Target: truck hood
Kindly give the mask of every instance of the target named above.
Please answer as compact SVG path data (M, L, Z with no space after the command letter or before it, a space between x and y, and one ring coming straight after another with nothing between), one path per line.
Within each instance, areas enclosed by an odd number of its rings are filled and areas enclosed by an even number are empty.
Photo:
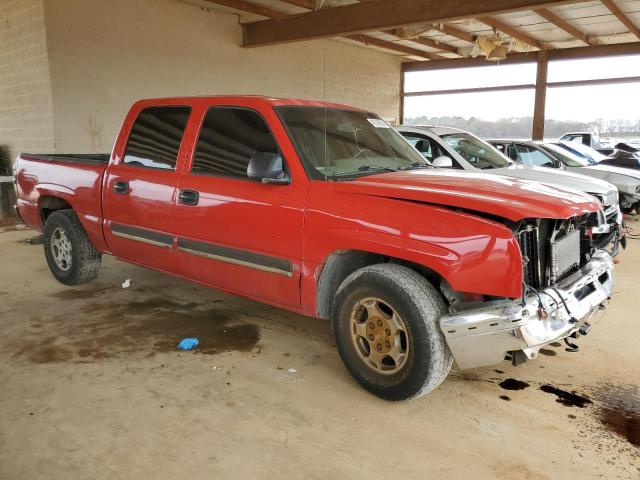
M587 193L603 195L616 190L615 186L605 181L576 173L542 167L533 167L518 165L509 167L491 170L491 173L512 177L543 182L552 185L579 190Z
M526 218L544 218L565 219L574 216L598 211L601 207L599 202L592 197L577 191L527 180L480 173L433 170L413 170L372 175L347 182L335 182L333 191L356 194L407 200L458 208L480 212L516 221Z

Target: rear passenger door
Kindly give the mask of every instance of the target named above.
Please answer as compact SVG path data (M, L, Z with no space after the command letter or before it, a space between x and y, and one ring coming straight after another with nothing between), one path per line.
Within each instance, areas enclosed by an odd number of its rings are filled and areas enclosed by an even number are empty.
M303 218L306 193L306 182L293 176L289 185L266 184L247 178L247 168L251 158L259 152L278 153L282 155L282 151L265 119L266 111L241 106L212 104L205 111L188 167L180 178L176 210L177 252L177 263L181 274L202 283L243 295L290 307L296 307L300 305L299 287Z
M183 136L191 111L190 106L170 105L142 107L136 117L124 146L116 147L116 157L107 170L103 193L104 234L110 250L115 256L130 262L165 271L174 271L174 218L176 191L178 179L177 166L180 155Z

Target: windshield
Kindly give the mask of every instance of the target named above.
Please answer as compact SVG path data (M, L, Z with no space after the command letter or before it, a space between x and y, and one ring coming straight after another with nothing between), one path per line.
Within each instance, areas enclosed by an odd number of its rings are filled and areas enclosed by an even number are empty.
M562 147L588 160L593 164L596 164L603 160L609 158L596 150L590 147L574 142L563 142L559 143Z
M542 148L564 164L569 167L584 167L590 165L589 161L570 152L570 151L563 148L557 144L542 144L541 146Z
M513 163L505 156L492 146L471 134L464 132L456 132L454 133L439 135L444 141L468 162L473 166L480 169L489 169L507 167Z
M347 176L360 176L404 169L429 167L429 163L398 133L376 115L368 112L346 110L334 108L295 106L283 106L275 108L284 125L308 174L315 179L330 179Z

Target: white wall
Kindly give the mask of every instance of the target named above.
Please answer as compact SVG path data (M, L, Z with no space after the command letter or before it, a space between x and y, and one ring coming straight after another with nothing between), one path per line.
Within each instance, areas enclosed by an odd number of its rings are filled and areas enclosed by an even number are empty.
M0 147L5 147L10 160L13 160L20 151L45 152L54 150L54 136L51 91L45 36L44 8L41 0L0 0Z
M231 94L260 94L332 101L350 104L375 111L385 117L398 117L400 58L331 40L305 42L292 45L246 49L241 47L241 31L237 16L173 0L44 0L47 40L51 69L56 150L65 153L109 151L124 115L133 101L142 98L165 96Z

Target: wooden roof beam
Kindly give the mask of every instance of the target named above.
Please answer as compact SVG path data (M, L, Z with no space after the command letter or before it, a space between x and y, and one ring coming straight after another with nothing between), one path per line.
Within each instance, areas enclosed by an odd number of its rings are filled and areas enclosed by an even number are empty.
M640 38L640 28L633 23L629 18L617 5L613 0L601 0L602 3L623 23L629 30L632 33L637 37Z
M243 24L244 46L260 46L356 34L371 31L379 31L404 27L410 25L444 23L456 20L514 12L565 4L580 3L581 0L492 0L488 2L481 2L477 0L393 0L386 0L352 4L339 7L323 9L278 20L268 20Z
M310 10L316 10L317 4L316 0L280 0L286 3L301 7Z
M594 46L598 44L596 38L586 34L566 21L550 10L545 8L535 9L534 12L556 26L557 27L566 32L576 39L579 40L588 45Z
M345 38L367 45L371 45L389 50L401 52L406 55L414 56L430 60L439 60L445 58L434 53L427 52L417 49L398 44L367 35L359 34L355 34L353 35L346 35Z
M366 35L351 35L343 37L356 41L365 45L371 45L393 51L397 51L406 55L414 56L429 60L435 60L445 58L434 53L425 52L421 50L408 47ZM279 19L288 17L288 14L255 4L240 0L205 0L210 3L222 5L242 11L257 14L271 18Z
M403 36L403 29L394 29L392 30L386 30L382 33L384 33L419 44L425 46L438 50L462 56L456 47L452 45L442 42L437 41L430 38L418 36L409 38Z
M433 29L467 42L472 44L475 43L475 36L472 34L451 25L437 23L432 25Z
M546 49L543 43L528 34L521 31L497 19L490 16L479 16L477 20L508 35L513 38L540 50Z
M260 15L272 19L282 19L289 16L287 13L281 12L268 7L240 0L205 0L206 2L224 6L245 12Z
M640 54L640 42L624 43L557 49L548 50L549 61L578 59L589 58L599 58L629 55L636 55ZM473 58L467 58L449 59L429 62L419 61L415 61L403 62L402 67L404 72L463 68L474 67L487 67L494 66L495 63L486 61L485 57L477 57ZM523 63L531 63L537 61L537 56L536 52L524 52L520 53L510 53L505 60L500 62L501 65Z

